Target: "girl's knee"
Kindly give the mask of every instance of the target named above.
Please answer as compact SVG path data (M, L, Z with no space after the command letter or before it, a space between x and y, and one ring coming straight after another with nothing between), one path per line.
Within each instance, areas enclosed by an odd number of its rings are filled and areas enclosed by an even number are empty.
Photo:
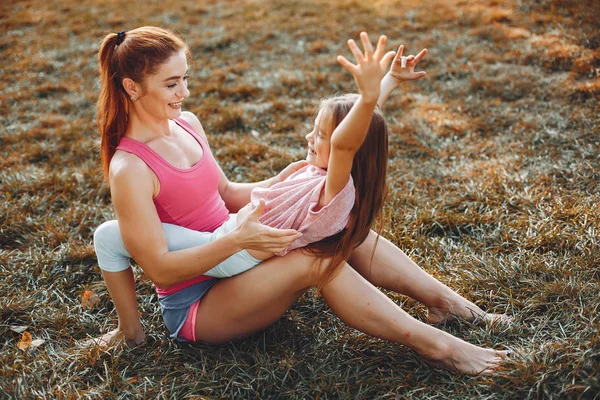
M93 239L95 247L102 245L111 241L116 237L120 237L120 234L118 226L118 222L115 220L110 220L112 221L107 221L98 226L94 232Z
M121 237L117 221L114 220L105 222L98 227L94 232L94 247L99 266L104 271L113 272L117 272L125 270L129 268L129 260L130 256L126 249Z

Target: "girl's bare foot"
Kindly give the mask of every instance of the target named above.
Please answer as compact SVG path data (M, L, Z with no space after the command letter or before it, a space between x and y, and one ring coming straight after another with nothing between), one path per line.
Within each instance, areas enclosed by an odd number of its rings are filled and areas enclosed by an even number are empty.
M92 346L105 347L116 345L124 341L128 347L135 347L140 345L144 343L146 337L144 333L138 334L133 338L127 338L121 330L118 328L98 337L82 341L79 345L81 347L88 347Z
M500 351L489 349L479 347L447 334L450 338L445 351L429 352L424 352L420 354L428 364L443 367L453 371L473 375L489 375L495 373L502 362L508 355L508 351Z
M499 327L508 327L512 322L512 318L505 314L499 314L487 313L471 302L456 294L451 300L441 300L437 305L428 307L427 319L430 324L440 324L447 321L451 321L457 317L470 321L481 322L490 325L495 325Z

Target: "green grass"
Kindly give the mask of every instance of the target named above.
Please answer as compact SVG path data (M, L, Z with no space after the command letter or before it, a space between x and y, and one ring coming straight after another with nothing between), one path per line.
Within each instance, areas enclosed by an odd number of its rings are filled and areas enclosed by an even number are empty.
M460 1L256 1L124 3L28 0L0 4L0 116L0 397L17 398L492 398L599 398L600 388L600 38L596 0L490 1L483 3ZM390 100L386 108L392 132L389 168L391 193L384 212L385 236L407 252L422 268L488 311L507 312L516 319L512 329L492 330L465 322L443 326L444 330L475 344L515 350L516 355L495 377L468 377L429 367L408 349L367 337L341 323L318 296L307 294L274 326L249 338L221 346L181 345L167 338L150 281L136 269L139 306L150 341L143 348L79 348L76 341L114 329L117 317L102 281L91 242L94 227L113 216L109 192L102 180L94 118L98 84L95 56L105 33L145 25L163 25L185 36L194 56L190 98L185 107L199 116L207 131L216 157L232 181L251 181L268 177L305 154L305 138L318 98L354 89L350 75L334 62L336 54L349 54L344 41L364 30L389 36L391 45L405 44L410 55L427 46L429 53L422 64L429 74L420 82L405 84ZM33 338L46 340L38 349L21 350L16 346L22 336L9 327L26 325ZM424 306L393 292L388 295L416 318L425 318ZM81 295L88 289L100 295L99 305L84 310Z

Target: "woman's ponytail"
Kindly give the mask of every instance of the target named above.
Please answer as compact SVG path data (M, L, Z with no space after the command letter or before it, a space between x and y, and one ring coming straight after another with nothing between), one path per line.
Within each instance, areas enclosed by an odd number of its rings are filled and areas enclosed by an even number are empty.
M101 144L100 153L105 179L108 180L109 165L121 138L124 134L127 126L127 101L126 94L122 88L121 83L117 81L119 74L116 70L115 53L117 49L117 38L118 34L113 33L106 36L101 46L98 56L99 71L101 84L99 97L97 103L96 123L101 136Z

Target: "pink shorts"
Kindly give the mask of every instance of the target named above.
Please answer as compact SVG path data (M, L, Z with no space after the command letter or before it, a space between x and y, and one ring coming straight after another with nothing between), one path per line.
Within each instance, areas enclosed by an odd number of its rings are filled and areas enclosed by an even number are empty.
M177 336L188 341L192 342L196 341L195 327L196 323L197 311L201 301L201 299L191 305L189 309L187 317Z

